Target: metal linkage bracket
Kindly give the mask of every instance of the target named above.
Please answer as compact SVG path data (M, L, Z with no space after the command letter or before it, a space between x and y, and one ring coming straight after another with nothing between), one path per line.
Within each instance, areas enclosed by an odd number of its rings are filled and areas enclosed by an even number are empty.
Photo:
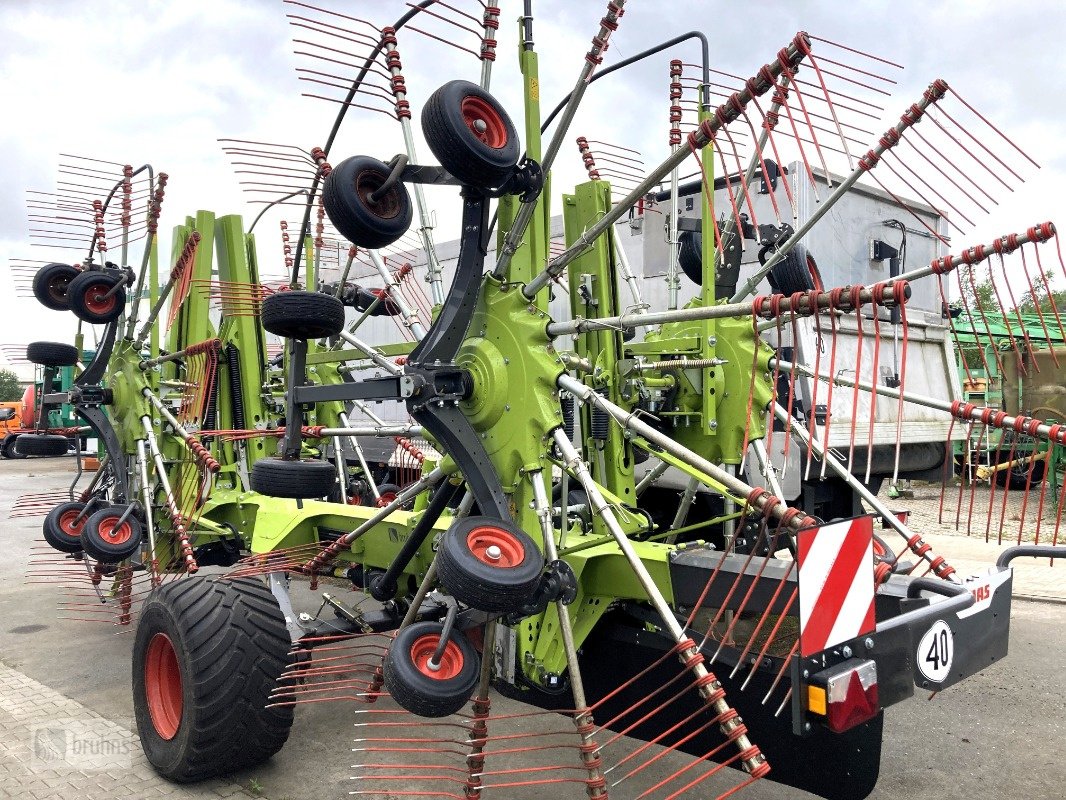
M568 606L576 600L578 587L576 577L570 565L561 560L555 560L548 563L546 570L541 576L540 581L529 602L505 618L506 625L514 625L527 617L541 615L552 602L559 602Z

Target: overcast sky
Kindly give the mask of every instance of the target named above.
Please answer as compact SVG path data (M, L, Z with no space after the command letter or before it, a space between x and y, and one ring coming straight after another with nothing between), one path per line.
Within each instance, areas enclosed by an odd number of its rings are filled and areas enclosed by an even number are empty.
M53 190L60 151L139 165L147 161L171 175L163 210L164 254L169 252L169 228L197 209L250 213L217 140L224 136L294 144L306 149L324 142L336 105L299 97L308 87L296 79L295 66L312 66L296 57L286 13L301 13L277 0L77 1L0 0L0 93L6 108L0 119L0 147L7 155L0 167L0 265L13 258L77 260L82 254L29 245L25 189ZM632 0L612 41L605 65L690 29L700 29L710 38L712 66L749 76L801 30L876 53L906 66L886 106L896 116L932 79L942 76L1037 159L1043 169L1024 173L1028 182L1013 193L1002 192L995 213L980 221L973 242L1057 217L1066 166L1066 127L1060 91L1066 5L1056 2L962 2L828 2L785 0L749 3ZM669 58L698 59L696 45L689 43L594 84L566 142L552 189L559 193L583 177L572 140L577 134L605 138L641 150L648 165L666 156L666 77ZM550 108L572 85L605 6L604 0L534 0L535 38L541 61L542 98ZM414 35L401 33L400 47L416 121L419 104L439 83L452 78L478 79L479 65L472 57ZM35 300L0 293L0 344L62 337L70 316L44 310ZM352 111L333 152L332 163L359 151L387 158L402 148L398 127L380 114ZM504 0L493 89L516 115L520 105L514 58L519 3ZM331 1L329 7L385 26L407 9L399 0ZM453 190L436 190L429 199L440 215L439 240L453 239L457 199ZM280 249L274 241L260 247L263 263L280 264ZM451 0L453 4L481 13L473 0ZM263 238L277 235L276 222ZM425 28L443 33L440 22Z

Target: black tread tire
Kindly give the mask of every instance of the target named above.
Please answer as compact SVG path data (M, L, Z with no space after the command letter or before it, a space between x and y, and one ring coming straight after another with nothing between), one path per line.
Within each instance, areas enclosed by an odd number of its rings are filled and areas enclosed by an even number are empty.
M374 504L380 508L392 501L386 499L383 503L381 499L390 494L393 495L393 499L400 494L402 490L399 486L393 483L385 483L377 485L378 497Z
M164 584L149 595L143 605L135 637L132 668L134 709L139 736L146 756L158 773L170 780L183 783L202 780L259 764L277 753L287 740L293 720L293 707L266 707L281 674L290 662L291 640L277 601L266 586L258 580L192 577ZM145 662L149 642L156 633L165 633L173 644L182 678L183 707L180 725L172 740L164 740L153 726L145 692Z
M435 636L438 643L444 626L437 622L428 621L413 624L401 630L390 644L383 665L383 675L385 687L400 706L412 713L422 717L441 718L460 711L466 704L477 687L480 675L480 661L477 651L462 633L454 629L449 641L455 644L462 659L462 664L458 673L451 678L441 679L427 676L413 662L411 656L412 646L423 636Z
M24 456L59 456L67 454L69 447L69 442L66 436L51 434L22 434L17 437L14 449Z
M12 434L5 437L0 445L0 454L3 458L12 459L21 459L26 458L25 454L18 452L16 445L18 434Z
M43 523L43 535L46 542L56 550L66 553L76 553L82 551L80 532L88 518L83 518L81 525L75 532L68 532L60 523L62 517L70 512L80 513L85 507L85 503L75 502L66 502L58 505L49 512Z
M130 514L123 523L130 526L130 537L124 542L118 545L109 541L100 533L101 524L110 519L117 521L127 509L125 505L111 505L98 509L87 518L81 529L81 549L88 555L104 564L117 564L135 555L140 551L143 531L140 521L135 514Z
M459 601L476 609L489 612L514 613L530 601L539 582L544 563L542 554L532 539L513 524L505 524L494 518L472 516L457 520L441 538L437 556L437 567L440 583ZM479 559L468 547L468 538L471 532L480 527L502 528L523 548L522 561L510 567L493 566Z
M65 343L45 342L33 342L26 347L26 357L30 362L44 366L63 367L76 365L79 360L79 353L76 347Z
M1014 490L1024 490L1027 486L1038 487L1045 477L1045 461L1037 461L1033 466L1031 481L1029 477L1029 465L1017 466L1005 471L995 473L997 485L1006 486ZM1024 456L1015 455L1016 459Z
M337 335L344 327L344 305L335 297L318 292L300 291L284 291L268 296L263 303L261 316L263 327L269 332L284 338L317 339Z
M391 172L389 166L373 157L357 155L346 159L336 166L325 180L322 193L323 207L330 220L340 233L359 248L376 249L388 246L398 240L410 227L413 216L413 208L407 188L400 180L392 185L385 195L371 206L366 197L382 186Z
M59 263L51 263L42 267L35 273L32 283L33 294L40 303L50 310L65 311L70 309L67 291L70 283L80 274L79 270L71 265Z
M422 129L429 147L443 168L462 183L478 187L489 188L499 187L512 173L521 153L517 131L505 110L493 96L476 84L463 80L453 80L439 87L425 103L421 117ZM503 139L499 146L494 147L478 138L465 121L462 109L463 102L470 97L494 111L498 118L495 122L502 131Z
M105 324L116 320L124 311L126 300L126 287L121 288L109 299L105 308L97 306L97 297L112 288L118 282L123 282L125 278L97 270L82 271L68 286L68 299L70 310L80 319L91 324Z
M271 457L259 459L253 467L250 482L252 491L267 496L294 499L314 499L326 497L333 491L337 478L335 465L331 462L317 459L299 460L287 460Z
M681 231L678 237L679 246L678 251L678 262L683 273L698 286L702 286L702 233L698 231Z
M816 264L803 245L796 245L787 254L784 259L773 267L767 277L769 283L773 291L787 296L797 292L813 291L816 287L811 271L811 266L816 271Z

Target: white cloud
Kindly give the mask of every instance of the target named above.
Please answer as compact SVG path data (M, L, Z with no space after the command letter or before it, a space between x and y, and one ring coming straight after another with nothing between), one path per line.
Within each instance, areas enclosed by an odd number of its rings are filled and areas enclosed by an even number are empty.
M287 14L299 10L281 3L228 0L135 3L103 0L89 4L70 2L0 4L0 90L7 111L0 119L0 144L6 157L0 169L5 190L0 203L0 264L12 257L52 257L28 246L23 200L25 188L50 189L55 183L56 152L71 152L138 164L147 160L170 174L162 231L198 208L252 214L215 139L227 136L297 144L306 149L322 143L337 106L298 97L312 87L296 79ZM631 2L604 63L611 63L688 29L704 29L710 38L712 63L747 76L772 57L800 29L872 51L909 65L887 107L895 115L940 73L1035 155L1045 168L1001 205L996 222L982 223L979 233L1013 230L1054 215L1066 167L1059 153L1065 124L1051 85L1066 12L1056 3L1014 4L1010 18L1029 20L1025 25L1004 21L1001 4L979 2L774 2L742 5L691 0L673 3ZM572 139L581 134L639 148L649 165L665 156L667 61L674 56L693 62L699 51L690 43L594 84L564 144L552 187L557 195L584 177ZM541 68L542 101L546 110L572 87L605 2L537 1L534 31ZM400 32L400 45L412 100L421 155L429 160L417 122L417 106L440 82L455 77L475 78L479 67L471 57L408 32ZM334 163L357 151L387 158L402 147L397 126L382 115L352 109L333 154ZM515 114L522 105L514 61L519 3L505 2L493 88ZM46 335L36 303L5 293L0 301L0 342L25 341ZM453 238L457 221L455 190L438 189L427 193L440 218L440 238ZM398 2L344 4L345 13L370 15L381 25L407 10ZM279 241L266 231L263 262L280 264ZM60 315L48 313L49 336L61 338ZM457 42L473 38L455 32Z

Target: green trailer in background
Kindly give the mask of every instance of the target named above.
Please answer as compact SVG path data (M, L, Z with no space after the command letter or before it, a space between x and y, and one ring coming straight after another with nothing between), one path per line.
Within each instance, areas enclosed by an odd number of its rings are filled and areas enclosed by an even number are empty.
M1066 339L1055 315L974 313L970 311L953 316L953 330L958 350L959 370L965 401L978 406L999 409L1013 416L1021 414L1039 419L1049 424L1066 423ZM1024 489L1049 477L1051 490L1057 494L1063 480L1065 448L1017 432L974 423L966 438L954 443L955 460L966 480L995 480L1001 485Z

